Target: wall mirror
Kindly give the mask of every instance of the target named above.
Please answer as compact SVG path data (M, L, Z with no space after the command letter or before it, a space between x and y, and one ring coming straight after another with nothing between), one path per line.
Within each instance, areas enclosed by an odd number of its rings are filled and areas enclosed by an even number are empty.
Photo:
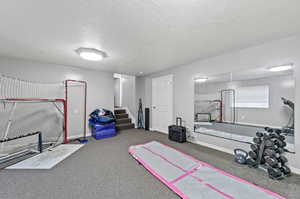
M295 90L295 81L292 63L284 66L258 68L245 71L222 74L204 77L199 76L194 79L195 84L194 97L194 132L247 143L251 143L257 131L264 132L265 127L275 128L283 130L286 137L287 148L290 152L294 152L294 112Z

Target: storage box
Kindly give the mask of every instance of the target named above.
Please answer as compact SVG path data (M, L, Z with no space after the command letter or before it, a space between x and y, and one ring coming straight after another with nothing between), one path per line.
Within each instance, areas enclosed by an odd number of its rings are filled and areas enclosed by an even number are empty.
M102 125L98 124L93 125L92 128L92 136L96 139L98 140L101 139L115 136L116 134L116 132L115 123L111 123L111 124Z

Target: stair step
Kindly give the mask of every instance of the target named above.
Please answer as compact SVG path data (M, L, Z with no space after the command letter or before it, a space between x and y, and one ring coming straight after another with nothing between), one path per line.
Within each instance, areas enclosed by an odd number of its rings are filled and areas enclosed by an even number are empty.
M127 123L131 123L131 119L129 118L125 118L123 119L118 119L116 120L116 124L122 124Z
M132 123L126 123L124 124L117 124L116 127L117 130L123 130L130 129L134 128L134 124Z
M124 113L126 114L115 114L117 120L118 119L127 119L128 118L128 114Z
M114 114L126 114L126 110L124 109L116 109L118 110L114 110Z

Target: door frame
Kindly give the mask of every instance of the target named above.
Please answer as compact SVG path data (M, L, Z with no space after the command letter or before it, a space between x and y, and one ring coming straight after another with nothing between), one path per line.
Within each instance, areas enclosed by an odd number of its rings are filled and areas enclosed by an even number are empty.
M154 98L153 92L154 94L153 87L153 83L154 79L156 79L166 77L170 77L172 83L171 90L171 99L170 97L171 103L170 101L171 106L170 107L171 109L169 114L170 114L171 121L173 122L174 104L174 78L173 74L167 74L169 75L165 75L154 77L151 80L151 112L151 126L150 130L152 131L156 131L161 132L167 134L168 134L168 130L160 129L156 127L153 126L153 115L154 117L153 110L153 96ZM167 124L170 125L172 124Z

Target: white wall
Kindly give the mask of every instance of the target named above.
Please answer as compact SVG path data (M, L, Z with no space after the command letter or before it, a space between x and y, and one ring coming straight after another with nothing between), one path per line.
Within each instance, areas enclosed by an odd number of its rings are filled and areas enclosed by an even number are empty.
M121 103L122 107L127 107L130 112L134 118L132 118L133 120L136 118L137 118L136 91L136 78L135 76L123 75L122 73L121 78L121 93L122 97L121 98L122 102Z
M83 80L87 81L88 85L87 104L87 112L88 114L92 111L97 108L104 108L108 109L113 110L114 106L114 83L113 74L108 72L104 72L93 70L88 70L80 69L69 66L65 66L54 64L50 64L31 61L27 61L23 60L0 57L0 73L6 75L23 79L31 81L48 82L61 82L66 79L72 79ZM68 125L72 125L72 121L71 123Z
M162 75L170 74L174 74L174 117L179 116L183 117L188 128L192 130L193 124L194 102L194 82L193 80L196 75L207 76L230 72L245 70L253 68L268 66L274 66L293 62L295 64L296 90L295 96L296 106L300 103L300 91L296 91L299 86L300 88L300 71L298 67L300 64L300 36L296 36L263 44L261 45L222 55L201 60L190 64L184 65L137 79L137 85L142 81L146 82L145 89L148 92L145 95L146 106L151 106L151 78ZM300 137L297 133L297 129L300 129L300 122L297 122L300 118L300 111L296 108L296 135L295 139L296 145L296 155L293 155L290 159L292 166L300 169ZM236 145L236 143L229 143L221 141L211 143L211 137L206 137L202 136L202 142L214 144L232 150Z
M117 107L121 106L121 83L120 78L114 78L114 106Z

